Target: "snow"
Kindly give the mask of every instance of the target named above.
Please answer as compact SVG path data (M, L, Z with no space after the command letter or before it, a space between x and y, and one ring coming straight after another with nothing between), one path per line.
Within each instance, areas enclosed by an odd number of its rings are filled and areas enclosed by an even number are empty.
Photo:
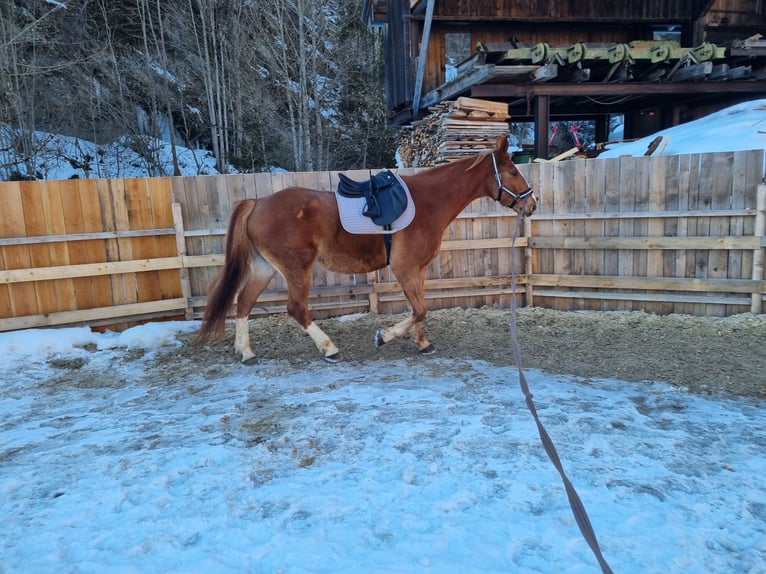
M298 370L288 361L264 361L252 368L233 362L230 375L199 368L199 375L175 383L146 369L159 350L178 347L178 333L199 328L198 321L145 324L119 333L96 333L85 327L29 330L0 334L0 520L0 571L11 573L62 572L307 573L588 573L600 570L574 521L560 478L543 451L534 421L525 406L515 367L433 357L389 362L324 364L320 359ZM616 573L766 573L766 414L761 403L740 399L694 396L660 382L628 383L616 380L588 380L527 370L538 411L585 506L605 556ZM63 366L103 372L103 376L75 384Z
M607 149L597 157L602 158L619 157L624 155L643 156L652 141L658 136L668 136L661 154L666 155L689 153L743 151L757 149L766 149L766 98L746 102L729 107L699 119L666 129L636 141L609 145ZM652 155L660 155L659 149Z

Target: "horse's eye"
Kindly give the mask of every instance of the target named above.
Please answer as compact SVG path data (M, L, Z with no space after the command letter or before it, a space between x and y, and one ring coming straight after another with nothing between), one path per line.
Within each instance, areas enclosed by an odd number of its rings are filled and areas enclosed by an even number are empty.
M514 170L515 171L512 171L510 175L513 177L515 177L519 175L519 172Z

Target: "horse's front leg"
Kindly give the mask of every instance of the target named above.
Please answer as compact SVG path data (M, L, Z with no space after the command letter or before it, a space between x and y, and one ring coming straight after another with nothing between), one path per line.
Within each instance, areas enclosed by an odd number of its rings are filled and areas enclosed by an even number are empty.
M412 270L407 268L395 274L401 285L404 294L411 306L412 311L410 316L391 327L377 332L375 338L375 346L380 346L398 337L402 337L409 331L411 338L416 343L421 354L429 354L434 353L436 349L425 336L423 324L427 311L427 306L424 294L424 284L426 268Z

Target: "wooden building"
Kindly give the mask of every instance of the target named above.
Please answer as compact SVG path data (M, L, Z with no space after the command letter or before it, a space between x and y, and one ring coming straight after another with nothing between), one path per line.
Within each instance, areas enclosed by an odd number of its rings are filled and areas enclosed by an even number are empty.
M511 121L535 121L535 155L549 158L548 137L550 121L587 119L596 122L596 141L606 141L609 116L625 115L624 138L640 137L707 114L740 101L766 97L766 3L762 0L650 0L643 2L608 2L589 0L551 2L536 0L365 0L365 16L370 25L385 27L387 105L393 125L407 125L426 114L430 106L464 96L508 103Z

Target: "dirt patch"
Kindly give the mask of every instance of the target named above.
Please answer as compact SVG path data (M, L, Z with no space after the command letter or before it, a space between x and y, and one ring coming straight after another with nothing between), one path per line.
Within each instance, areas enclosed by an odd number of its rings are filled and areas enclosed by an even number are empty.
M517 312L518 335L524 367L538 369L554 374L612 378L630 381L663 381L699 394L729 394L766 399L766 315L743 314L724 318L705 318L682 315L659 316L642 312L602 312L586 311L564 312L538 308L519 308ZM508 309L481 308L437 310L428 313L425 332L438 349L437 357L461 360L484 360L497 365L513 365L509 327L511 315ZM340 348L344 361L359 362L393 359L423 362L430 358L418 356L414 343L408 340L394 341L380 348L374 348L373 338L376 330L392 325L405 315L363 315L352 320L327 319L318 322ZM322 359L310 340L289 317L280 315L251 320L251 343L259 358L280 360L269 368L289 371L306 369L307 364L322 365ZM200 346L192 345L193 333L181 335L183 346L179 349L160 350L156 362L164 377L174 379L196 374L214 377L224 374L239 362L233 348L233 327L229 327L227 337L221 341Z

